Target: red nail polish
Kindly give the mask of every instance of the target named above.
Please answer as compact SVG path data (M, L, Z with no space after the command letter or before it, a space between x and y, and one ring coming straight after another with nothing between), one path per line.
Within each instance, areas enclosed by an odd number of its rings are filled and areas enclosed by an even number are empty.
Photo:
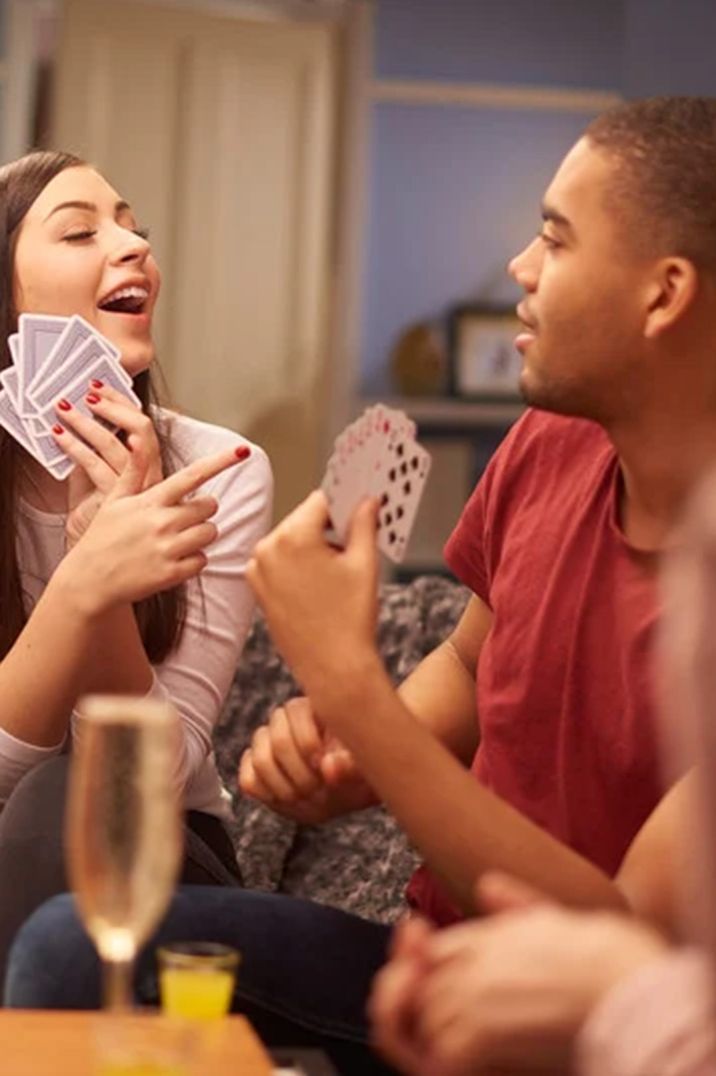
M63 426L56 424L52 427L52 431L54 434L59 436L65 432Z
M240 461L242 461L249 457L251 453L251 449L247 446L243 445L236 448L235 453L236 458Z
M92 379L90 382L90 386L94 388L98 389L102 388L104 384L102 380L96 379Z
M85 396L86 401L90 404L95 404L99 403L101 398L95 393L90 393Z
M67 411L71 410L72 406L70 402L63 398L57 404L57 408L63 411Z

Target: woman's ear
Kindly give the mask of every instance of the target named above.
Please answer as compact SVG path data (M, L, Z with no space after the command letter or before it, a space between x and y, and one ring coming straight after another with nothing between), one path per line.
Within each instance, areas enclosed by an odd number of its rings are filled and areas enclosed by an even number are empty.
M660 260L657 264L647 290L647 307L645 323L645 334L648 339L655 339L675 326L693 305L699 290L699 273L694 264L688 259L680 257L671 257Z

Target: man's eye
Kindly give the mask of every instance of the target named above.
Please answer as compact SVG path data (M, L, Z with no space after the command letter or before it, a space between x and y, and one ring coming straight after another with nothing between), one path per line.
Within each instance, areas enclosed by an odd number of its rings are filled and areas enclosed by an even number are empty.
M87 229L68 234L63 237L63 241L70 242L79 242L88 240L92 238L96 235L96 231Z
M561 245L558 240L551 236L547 233L543 231L539 233L539 237L548 249L556 249Z

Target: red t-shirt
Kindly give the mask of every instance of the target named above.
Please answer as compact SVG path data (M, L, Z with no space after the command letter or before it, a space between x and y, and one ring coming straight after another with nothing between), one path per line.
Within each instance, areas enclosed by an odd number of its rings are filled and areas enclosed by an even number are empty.
M618 522L621 475L615 450L600 426L588 421L529 410L509 433L485 471L445 548L449 568L493 611L493 625L480 653L476 697L482 738L471 769L478 780L539 825L610 874L615 873L630 842L662 795L650 670L650 642L657 612L656 557L630 549ZM440 924L455 921L459 914L424 867L410 881L408 901Z

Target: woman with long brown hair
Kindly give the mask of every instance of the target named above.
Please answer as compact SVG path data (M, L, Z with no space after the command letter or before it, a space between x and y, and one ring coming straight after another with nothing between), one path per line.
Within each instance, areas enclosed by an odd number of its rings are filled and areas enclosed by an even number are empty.
M183 735L175 767L188 815L184 881L238 885L235 857L221 820L224 800L211 749L211 735L250 622L253 602L243 576L244 563L269 522L272 476L264 453L234 434L158 407L152 391L152 318L161 280L146 234L138 227L130 207L97 171L70 154L39 151L0 168L0 369L11 363L7 340L23 312L61 316L80 315L117 348L142 404L141 410L103 382L88 383L86 400L101 424L61 400L53 435L76 465L68 480L59 482L0 428L0 820L0 965L18 925L47 897L66 888L61 840L67 752L71 745L76 700L87 691L168 697L180 713Z

